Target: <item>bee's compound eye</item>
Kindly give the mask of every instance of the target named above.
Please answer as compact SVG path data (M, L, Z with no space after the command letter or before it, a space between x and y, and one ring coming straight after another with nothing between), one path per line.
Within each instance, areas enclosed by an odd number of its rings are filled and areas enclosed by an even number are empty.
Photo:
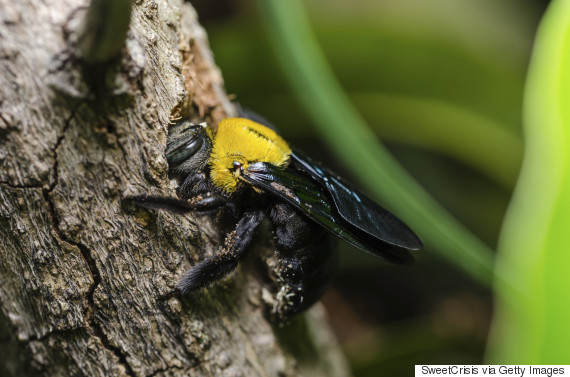
M242 168L242 164L238 161L233 161L232 166L233 169L236 170L240 169Z
M185 142L179 144L173 147L167 147L166 154L169 165L174 165L179 164L187 160L196 154L203 144L203 140L199 138L192 138Z

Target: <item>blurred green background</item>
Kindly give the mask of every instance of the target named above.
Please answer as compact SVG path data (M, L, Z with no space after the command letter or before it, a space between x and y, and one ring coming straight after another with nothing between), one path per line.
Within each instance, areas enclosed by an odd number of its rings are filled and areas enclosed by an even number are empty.
M421 204L429 202L405 174L386 183L391 190L421 199L416 207L382 192L384 177L365 160L347 161L360 152L348 140L344 153L327 142L327 123L332 134L338 131L327 118L336 111L314 112L310 102L328 101L304 85L313 78L310 72L302 72L305 58L318 63L319 57L298 55L283 40L283 33L299 40L291 42L314 48L306 39L302 15L287 15L276 0L225 0L221 1L191 0L207 33L227 88L244 107L251 109L273 122L290 143L354 182L412 225L426 242L426 248L417 254L418 263L412 269L388 265L341 243L341 262L336 278L323 301L356 376L410 376L415 364L482 364L493 311L490 272L504 216L513 192L523 157L522 117L525 82L536 30L549 1L511 0L309 0L302 2L317 41L340 86L327 86L327 76L314 78L326 88L324 97L338 89L343 93L339 101L355 106L339 114L348 130L354 125L348 113L355 110L374 133L373 142L380 141L443 208ZM393 170L391 163L379 163L380 169ZM458 221L447 219L444 208ZM315 64L319 74L323 67ZM289 0L280 0L285 7Z

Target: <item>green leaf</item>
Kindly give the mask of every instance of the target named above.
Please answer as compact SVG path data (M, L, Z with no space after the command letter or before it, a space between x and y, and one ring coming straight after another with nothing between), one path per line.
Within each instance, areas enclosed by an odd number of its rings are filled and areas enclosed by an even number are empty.
M506 364L570 364L570 328L569 323L570 314L570 186L570 0L555 0L550 5L539 28L528 77L525 94L524 113L525 155L520 178L502 230L497 273L512 275L519 288L518 292L498 282L496 286L498 297L498 308L488 348L488 362Z

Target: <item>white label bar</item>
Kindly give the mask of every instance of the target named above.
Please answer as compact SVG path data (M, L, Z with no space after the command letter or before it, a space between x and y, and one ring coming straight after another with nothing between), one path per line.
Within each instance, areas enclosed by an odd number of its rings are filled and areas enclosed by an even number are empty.
M415 377L458 376L499 376L522 377L547 377L570 376L570 365L415 365Z

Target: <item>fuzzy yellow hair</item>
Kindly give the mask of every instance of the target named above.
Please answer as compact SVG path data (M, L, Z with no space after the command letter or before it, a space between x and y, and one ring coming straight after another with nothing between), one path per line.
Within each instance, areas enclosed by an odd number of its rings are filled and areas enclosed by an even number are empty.
M226 118L219 123L217 132L215 136L209 162L211 170L211 178L213 183L228 193L235 192L239 179L239 171L232 169L234 161L240 162L245 170L251 164L258 162L266 162L281 167L287 166L291 151L287 143L275 132L267 127L248 119L242 118Z

